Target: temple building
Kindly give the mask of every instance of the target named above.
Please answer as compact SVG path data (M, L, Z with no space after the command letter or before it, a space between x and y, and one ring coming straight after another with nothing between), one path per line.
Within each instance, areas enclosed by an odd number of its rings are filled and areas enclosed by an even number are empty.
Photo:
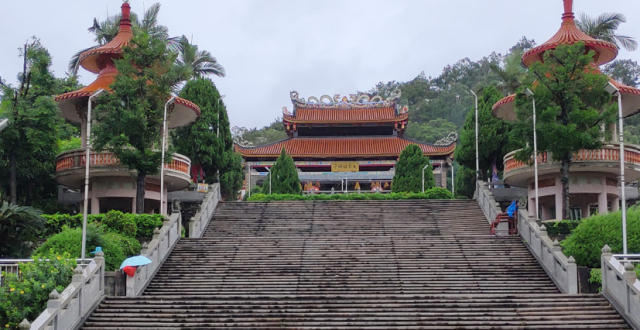
M266 145L254 147L247 147L236 145L236 150L243 156L245 164L245 187L254 187L267 178L269 168L273 165L283 149L293 158L302 185L311 190L346 192L357 190L388 190L395 173L394 168L401 152L408 144L417 144L431 161L437 186L446 187L446 169L452 160L456 137L445 139L433 145L420 142L403 137L408 121L408 108L398 105L399 94L394 94L387 98L359 94L346 97L324 95L320 98L310 97L306 101L294 91L290 93L293 110L283 109L283 125L289 138Z
M569 184L571 217L575 219L589 216L593 211L602 214L619 209L620 190L618 178L620 174L620 152L618 140L617 127L612 127L612 140L605 142L601 149L593 150L581 150L574 153L569 174ZM576 27L573 10L573 0L564 0L564 10L560 29L550 40L525 52L522 58L522 63L527 66L538 61L542 61L544 53L561 45L568 45L583 42L587 49L595 52L591 70L600 72L598 67L616 59L618 49L614 44L590 37ZM539 152L538 157L539 216L540 220L555 219L562 219L562 184L560 180L560 163L553 162L551 156L545 151ZM503 179L507 184L528 189L528 212L535 214L535 196L534 167L513 158L516 150L505 155ZM622 109L623 117L627 117L640 113L640 90L611 80L612 84L617 87L622 96ZM625 144L625 182L631 182L640 179L640 147ZM504 98L493 106L493 114L498 117L510 121L516 120L515 94ZM617 101L617 95L612 101Z
M122 15L118 34L111 42L85 51L79 57L79 65L89 72L98 74L96 80L82 89L57 96L55 100L59 106L63 117L71 122L81 125L81 149L66 151L57 156L55 178L60 185L83 190L85 177L88 98L101 89L108 91L118 73L114 61L122 58L123 49L133 38L130 16L130 5L126 2L122 4ZM90 162L89 209L92 214L105 212L113 209L128 212L136 212L136 182L130 170L120 164L113 153L91 151ZM164 192L160 191L160 175L148 175L145 182L145 213L160 212L160 193L164 194L166 203L166 192L184 189L190 185L190 161L187 157L173 153L171 162L165 165L165 177ZM167 126L173 128L188 125L197 119L201 113L198 106L187 100L176 97L170 108ZM93 104L95 110L95 99Z

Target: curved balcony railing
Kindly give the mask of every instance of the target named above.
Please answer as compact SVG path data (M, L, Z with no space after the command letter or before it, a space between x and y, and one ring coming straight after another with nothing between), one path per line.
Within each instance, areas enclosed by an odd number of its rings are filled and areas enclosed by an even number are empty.
M86 151L83 149L76 149L59 154L56 160L56 172L62 171L75 168L84 167L86 163ZM90 167L116 166L120 165L116 156L110 152L91 152L90 159ZM190 160L186 156L175 153L171 155L172 159L171 162L164 164L165 169L177 171L185 174L190 175Z
M590 162L618 162L620 159L620 153L619 144L615 143L616 144L609 144L600 149L589 150L583 149L573 154L572 163ZM517 150L509 153L504 157L504 168L505 176L512 171L532 166L524 162L515 159L514 157ZM625 145L624 158L625 156L625 163L630 163L636 165L640 165L640 147L633 145ZM553 163L551 152L542 152L537 156L539 165Z

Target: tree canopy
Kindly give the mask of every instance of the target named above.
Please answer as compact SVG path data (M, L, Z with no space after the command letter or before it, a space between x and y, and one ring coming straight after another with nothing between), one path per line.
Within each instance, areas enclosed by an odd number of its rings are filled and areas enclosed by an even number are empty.
M395 168L395 174L392 183L392 192L412 192L417 193L422 191L422 170L425 165L429 164L428 168L424 170L425 178L425 182L424 186L425 190L435 187L435 181L433 175L433 170L428 157L424 156L420 146L413 144L409 144L401 153Z
M154 174L159 171L161 162L161 140L164 106L169 99L173 88L179 78L172 65L176 55L169 51L164 40L144 34L140 34L133 38L130 45L124 48L123 58L115 61L119 73L111 86L112 92L101 97L95 113L94 146L96 150L107 150L114 153L121 164L136 172L136 213L144 213L145 179L148 174Z
M281 154L276 161L272 168L270 173L271 179L271 192L275 194L300 194L301 192L300 182L295 165L291 156L287 155L283 147Z
M616 105L611 103L611 96L603 89L608 80L605 75L593 72L590 68L595 53L593 51L585 52L584 42L569 46L563 45L554 50L546 51L543 62L536 62L531 65L526 84L520 89L516 99L516 112L518 120L514 126L512 138L526 141L527 145L516 154L517 159L529 162L533 153L532 102L523 92L525 87L533 90L535 95L537 122L537 140L538 150L551 152L554 161L561 162L561 179L563 191L563 218L567 220L569 212L569 168L571 164L573 153L581 149L596 149L602 147L602 141L607 135L609 129L617 117Z

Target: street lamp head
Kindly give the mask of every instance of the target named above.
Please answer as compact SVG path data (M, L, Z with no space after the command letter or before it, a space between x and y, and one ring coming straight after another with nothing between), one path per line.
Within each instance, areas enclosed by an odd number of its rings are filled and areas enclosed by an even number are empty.
M615 96L619 93L619 89L610 82L608 82L604 87L607 92L613 96Z
M172 95L172 96L166 103L166 105L169 105L174 103L176 99L176 96Z
M535 96L534 95L534 93L528 88L523 91L523 92L526 96L531 97Z

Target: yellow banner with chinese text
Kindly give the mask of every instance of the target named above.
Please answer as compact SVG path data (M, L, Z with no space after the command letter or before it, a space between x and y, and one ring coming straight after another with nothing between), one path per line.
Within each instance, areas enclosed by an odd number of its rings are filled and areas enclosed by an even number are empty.
M358 172L359 170L359 163L357 162L333 162L331 165L331 171L334 172Z

